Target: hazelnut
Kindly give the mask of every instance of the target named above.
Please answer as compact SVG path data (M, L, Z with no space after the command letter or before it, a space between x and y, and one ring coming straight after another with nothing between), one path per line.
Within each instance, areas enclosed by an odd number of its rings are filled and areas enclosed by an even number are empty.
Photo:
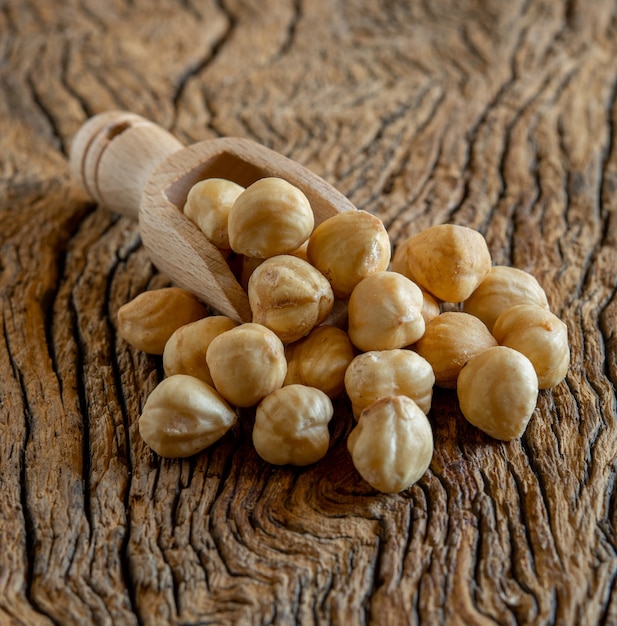
M228 402L238 407L254 406L267 395L282 386L287 368L283 344L276 334L264 326L253 323L244 323L220 334L211 341L206 353L206 360L216 389Z
M424 335L414 346L416 352L430 363L434 372L436 385L443 388L454 388L460 371L470 357L496 345L497 342L481 320L469 314L459 311L446 311L433 319L427 324Z
M356 356L346 370L344 379L346 392L351 402L354 416L357 419L362 411L369 405L381 398L390 396L403 395L412 399L425 414L430 410L435 377L431 365L417 353L406 349L394 349L392 350L369 351Z
M188 457L203 450L218 440L233 426L237 418L236 414L220 395L208 384L191 376L179 374L165 379L158 384L148 397L139 420L139 432L145 443L160 456L169 458Z
M495 346L470 358L459 374L457 385L457 392L461 412L469 422L492 437L501 440L507 441L520 437L524 432L536 406L538 391L538 379L531 361L517 350L503 346Z
M120 307L117 314L117 334L134 347L146 353L159 355L163 354L165 345L175 330L187 324L208 316L208 310L194 295L183 289L175 287L169 287L144 292Z
M523 270L507 266L493 266L485 278L463 304L463 310L481 319L491 331L498 316L506 309L517 304L533 304L549 309L547 296L535 277L531 274Z
M395 396L380 399L363 410L355 427L349 435L347 445L355 467L365 481L378 491L386 493L396 493L408 488L420 479L429 467L433 453L433 438L430 422L413 400L405 396Z
M186 216L197 225L207 238L217 247L222 250L226 250L230 248L228 232L228 217L232 206L239 194L244 191L243 187L229 180L218 178L201 180L190 188L183 211Z
M440 224L428 228L410 237L401 243L394 256L393 270L403 274L440 300L455 303L462 302L471 294L487 275L491 267L491 258L486 241L480 232L467 227L453 224Z
M326 318L332 309L335 300L329 283L321 273L306 261L291 255L277 255L266 260L253 271L248 283L248 297L253 317L252 321L263 325L275 332L284 343L290 343L303 337Z
M437 299L431 294L424 290L422 290L423 296L423 302L421 312L423 317L426 324L436 317L441 313L440 305Z
M369 274L387 269L390 262L391 248L388 234L380 219L365 211L356 210L341 213L327 219L316 227L308 241L307 258L330 282L336 298L346 299L360 280Z
M339 396L345 389L344 385L345 373L356 353L346 332L336 326L319 326L302 339L286 346L285 351L287 362L287 373L284 384L288 385L296 383L319 389L331 398Z
M568 370L570 359L570 351L568 341L568 333L566 324L546 308L536 305L519 304L509 308L500 314L493 327L493 335L499 344L515 349L527 356L534 366L538 379L539 389L547 389L556 385L564 379Z
M424 288L420 286L423 294L423 299L422 314L426 324L441 312L439 301L434 295L430 293ZM395 249L391 264L391 271L406 275L406 250L405 241L402 244L397 246Z
M400 348L412 344L421 337L425 329L425 322L422 316L423 296L419 287L406 277L396 272L384 271L368 275L357 284L350 297L348 307L348 332L353 345L364 351Z
M209 345L214 338L223 332L237 326L237 322L228 317L220 315L213 315L182 326L175 331L166 343L163 353L163 366L166 376L171 376L175 374L186 374L200 379L209 384L214 385L206 360L206 352Z
M406 261L407 247L410 237L404 239L395 246L392 252L390 270L405 275L407 271L406 266Z
M300 466L312 464L324 457L328 449L330 439L328 424L333 414L333 407L328 395L317 389L297 384L293 384L279 389L265 397L257 406L253 434L253 443L258 454L267 462L278 465L288 464Z
M260 179L248 187L238 196L229 213L228 228L230 247L236 253L258 258L266 258L280 254L286 254L296 250L309 238L314 226L314 217L310 203L304 193L299 189L281 178L269 177Z

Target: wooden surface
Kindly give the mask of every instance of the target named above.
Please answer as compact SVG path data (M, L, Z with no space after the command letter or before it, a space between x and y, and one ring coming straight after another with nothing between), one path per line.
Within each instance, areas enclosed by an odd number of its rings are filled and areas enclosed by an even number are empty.
M413 1L409 2L256 0L184 1L3 0L0 4L0 602L0 624L617 624L617 415L615 385L617 381L617 14L614 1ZM394 241L433 223L452 222L476 227L486 235L494 260L531 271L546 289L553 310L569 325L573 361L566 381L540 396L537 410L521 442L498 444L463 422L451 393L437 392L431 417L437 446L429 472L415 487L395 496L376 495L354 472L344 443L352 421L344 401L337 407L331 451L323 462L304 470L270 467L259 459L250 445L250 413L220 444L188 461L161 461L142 444L136 427L141 405L161 375L161 362L130 349L114 332L117 307L145 289L168 284L148 261L134 223L95 206L70 186L67 159L71 137L91 114L114 108L130 109L168 128L184 143L220 136L248 136L296 160L325 178L358 206L382 217Z

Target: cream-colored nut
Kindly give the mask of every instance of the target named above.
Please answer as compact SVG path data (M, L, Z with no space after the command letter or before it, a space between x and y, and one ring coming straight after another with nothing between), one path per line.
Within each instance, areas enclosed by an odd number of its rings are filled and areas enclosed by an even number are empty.
M425 322L425 324L429 322L440 314L441 312L439 301L431 294L422 289L423 295L423 303L421 312Z
M330 281L336 298L346 299L360 280L371 273L386 270L390 262L391 248L388 234L381 220L368 212L358 210L344 212L327 219L316 227L309 239L307 251L308 260Z
M186 374L197 378L209 384L214 385L206 360L206 352L209 345L214 338L224 332L238 326L237 322L228 317L220 315L213 315L185 325L177 329L171 336L165 346L163 354L163 366L166 377L178 374Z
M165 379L158 384L148 397L139 420L139 432L145 443L155 452L161 456L169 458L188 457L200 452L221 438L236 422L237 417L234 411L220 395L208 384L191 376L179 374Z
M496 345L496 341L481 320L469 314L459 311L445 311L428 323L424 334L414 347L416 351L430 363L434 371L436 385L443 388L454 388L461 369L470 357Z
M248 298L253 317L252 321L263 325L275 332L284 343L291 343L305 336L328 316L334 304L334 296L330 285L326 278L308 262L291 255L277 255L266 260L253 271L248 283Z
M397 249L394 256L397 262L393 264L393 269L405 275L440 300L455 303L461 302L469 296L489 273L491 266L491 257L486 241L480 232L467 227L453 224L440 224L428 228L408 238L400 244L401 250Z
M345 371L356 354L346 331L334 326L319 326L310 332L305 338L285 346L285 352L288 365L284 385L301 384L319 389L332 399L338 397L344 390Z
M186 290L175 287L169 287L144 292L129 302L120 307L117 314L117 334L134 347L147 353L161 355L168 340L176 329L187 324L208 316L208 309L195 296Z
M517 304L534 304L549 309L546 293L533 275L523 270L512 267L499 265L492 267L490 272L482 282L463 304L463 310L481 319L491 331L498 316L506 309Z
M407 272L406 267L406 261L407 247L411 238L410 236L395 245L392 252L390 270L406 275Z
M348 333L353 344L362 351L393 349L407 346L417 341L424 334L425 324L422 314L423 298L422 292L416 284L401 274L389 271L384 271L371 274L362 279L355 287L349 300L348 311Z
M564 379L568 370L570 359L570 351L568 341L568 333L566 324L546 308L535 305L520 304L506 309L497 319L493 327L493 334L498 343L519 351L529 358L535 368L540 389L547 389L556 385Z
M294 384L279 389L265 397L257 407L252 438L257 453L267 462L278 465L289 464L299 466L305 466L316 462L323 458L328 450L330 438L328 425L333 415L333 405L328 396L320 390L302 385Z
M302 191L281 178L269 177L260 179L248 187L238 197L234 203L229 214L228 229L231 249L238 253L251 257L266 258L280 254L287 254L297 249L309 238L314 226L314 217L310 203Z
M208 239L219 249L226 250L230 249L228 231L228 217L232 206L238 196L244 191L244 187L229 180L218 178L201 180L190 188L183 211L186 216L198 226Z
M351 402L354 417L358 419L360 414L367 406L384 397L402 395L411 398L424 413L428 413L431 406L435 377L431 365L417 353L406 349L396 349L365 352L356 356L346 370L344 379L346 392Z
M352 458L354 466L367 483L380 492L389 493L399 492L411 486L421 478L429 467L433 453L433 437L431 427L427 417L413 400L405 396L395 396L380 399L363 410L357 424L348 437L347 446Z
M254 406L266 396L283 385L287 369L283 344L276 334L264 326L254 323L244 323L215 337L211 342L206 353L206 360L216 389L228 402L238 407Z
M508 441L520 437L524 432L536 406L538 393L538 379L531 361L517 350L503 346L495 346L469 359L458 376L457 391L460 408L465 418L472 424L492 437L501 440Z
M422 291L424 300L423 299L422 314L426 324L441 312L439 300L425 289L420 287ZM406 241L396 247L393 256L391 264L391 271L406 275Z

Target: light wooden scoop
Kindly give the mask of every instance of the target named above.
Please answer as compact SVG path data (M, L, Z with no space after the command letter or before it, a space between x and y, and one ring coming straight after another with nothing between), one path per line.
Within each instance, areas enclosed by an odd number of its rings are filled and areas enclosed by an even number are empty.
M138 219L143 244L155 266L169 277L174 284L190 291L217 311L241 322L251 321L251 313L247 296L222 254L183 213L186 197L192 185L201 180L213 177L226 178L246 187L260 178L274 176L283 178L303 191L311 203L316 225L337 213L355 209L349 200L322 179L297 163L257 143L242 138L224 138L202 141L186 147L166 130L139 115L124 111L110 111L92 117L78 131L73 142L70 159L71 176L92 199L110 210Z

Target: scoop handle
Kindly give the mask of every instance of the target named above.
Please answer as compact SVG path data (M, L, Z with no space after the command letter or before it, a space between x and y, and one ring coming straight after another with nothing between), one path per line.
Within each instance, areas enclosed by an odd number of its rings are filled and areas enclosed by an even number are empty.
M72 178L91 198L109 210L137 219L142 193L151 174L166 158L184 147L180 141L167 131L151 121L136 114L124 111L108 111L91 117L77 132L72 143L69 166Z

